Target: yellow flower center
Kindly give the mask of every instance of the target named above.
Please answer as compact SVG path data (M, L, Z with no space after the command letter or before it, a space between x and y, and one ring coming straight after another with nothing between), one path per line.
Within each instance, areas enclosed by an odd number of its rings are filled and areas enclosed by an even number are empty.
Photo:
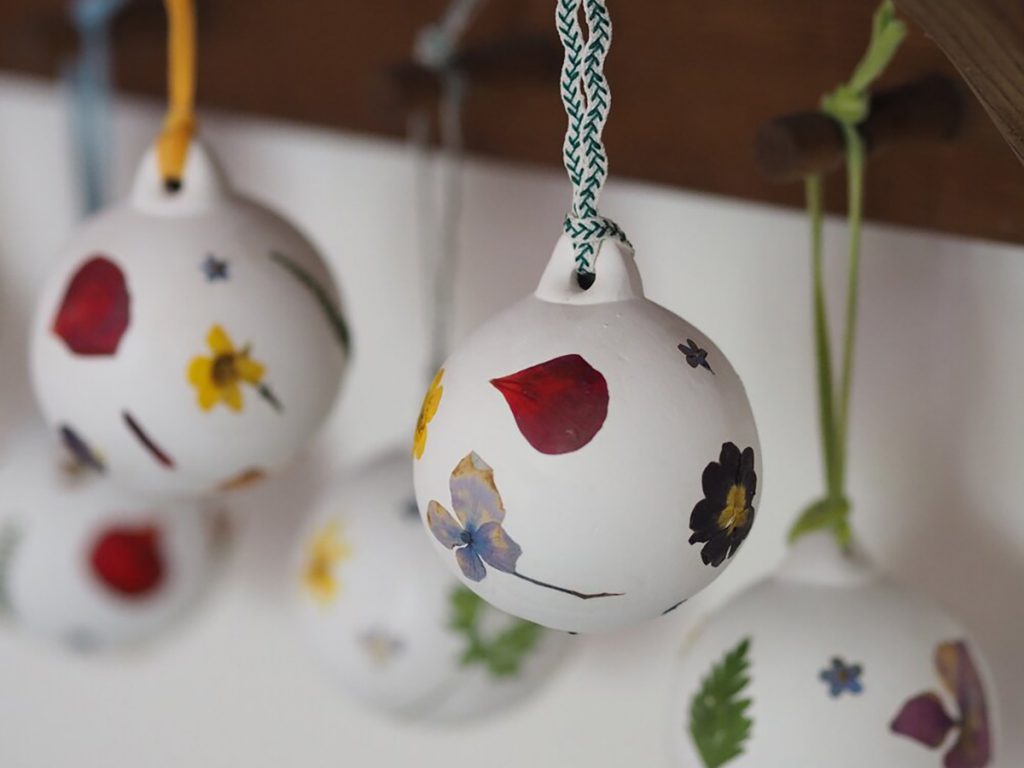
M717 523L720 529L731 535L737 529L745 526L748 519L747 496L745 486L741 484L734 484L728 492L725 506L719 515Z
M321 551L314 554L308 563L307 572L307 578L310 583L321 586L330 582L331 578L331 567L333 563L333 558L327 553Z
M215 384L219 387L226 387L238 382L241 377L237 369L236 362L236 353L225 354L217 355L214 359L212 367L212 376Z

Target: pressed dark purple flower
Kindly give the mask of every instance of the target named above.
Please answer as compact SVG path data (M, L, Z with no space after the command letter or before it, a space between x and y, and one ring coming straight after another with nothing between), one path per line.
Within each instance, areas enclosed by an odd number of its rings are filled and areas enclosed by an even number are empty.
M756 491L757 478L754 467L755 458L753 449L749 447L742 451L733 443L729 442L722 445L719 460L708 464L702 475L702 487L705 497L694 506L690 519L690 526L693 532L689 544L704 543L701 555L704 564L717 567L734 555L751 530L755 516L753 501Z
M957 723L947 714L940 698L935 693L924 693L909 700L890 726L894 732L914 739L931 748L939 748Z
M921 693L907 701L890 726L893 732L912 739L931 749L938 749L946 742L951 732L958 732L957 738L944 757L944 768L985 768L992 760L991 732L987 705L983 683L966 644L962 641L944 643L937 647L935 658L936 669L944 687L955 700L959 711L959 717L949 715L940 697L934 692Z

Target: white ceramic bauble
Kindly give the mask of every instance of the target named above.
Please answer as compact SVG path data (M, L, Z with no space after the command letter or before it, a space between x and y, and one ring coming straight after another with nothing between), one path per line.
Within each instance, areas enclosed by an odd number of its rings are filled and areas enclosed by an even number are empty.
M165 191L153 150L142 161L130 199L85 222L66 246L38 301L31 346L33 384L41 409L54 430L70 427L104 459L109 475L122 485L155 495L196 495L263 475L291 459L325 419L335 399L346 357L347 337L331 275L312 245L290 224L271 211L234 193L201 143L192 142L180 192Z
M404 451L376 461L345 478L324 494L300 541L295 560L296 607L302 631L317 656L349 695L373 708L396 717L429 722L459 722L479 718L517 704L539 688L553 672L571 638L499 613L463 586L437 561L422 531L412 491L408 453Z
M765 768L792 767L981 768L994 764L995 702L983 659L962 626L929 601L882 578L860 559L841 556L832 538L820 533L797 542L780 573L743 593L699 628L681 657L670 728L675 764L683 768Z
M562 237L536 292L486 324L446 362L425 400L415 436L415 483L418 502L438 553L473 590L500 609L550 627L577 632L612 630L660 615L702 590L721 573L753 525L761 467L757 432L744 387L727 359L701 331L645 297L634 259L613 241L603 243L596 283L586 292L577 285L571 242Z
M214 525L204 509L194 501L153 505L118 488L70 454L60 452L41 431L11 444L0 466L0 592L15 623L32 634L82 650L101 650L156 639L179 617L198 602L210 581L216 548Z

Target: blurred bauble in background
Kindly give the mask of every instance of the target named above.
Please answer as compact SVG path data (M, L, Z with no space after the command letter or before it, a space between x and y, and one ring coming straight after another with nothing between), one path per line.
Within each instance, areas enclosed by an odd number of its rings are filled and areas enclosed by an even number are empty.
M324 667L350 697L395 717L430 722L461 722L495 713L520 702L546 682L562 658L571 638L497 612L460 584L437 561L420 525L412 491L408 454L406 450L382 458L343 477L323 495L299 543L294 574L297 611L302 630Z
M197 604L211 581L218 537L214 518L195 501L152 505L107 482L94 462L99 458L86 452L73 433L66 433L64 449L41 429L10 439L0 462L0 595L15 624L32 634L81 650L99 650L159 639L172 622Z
M38 302L31 343L33 384L40 406L55 433L69 428L103 460L108 476L124 486L159 496L192 496L255 480L290 460L324 422L336 398L349 344L332 277L312 245L291 225L272 211L236 195L200 142L191 143L180 191L166 190L153 150L143 159L130 199L87 220L66 246Z
M813 534L797 542L780 572L736 598L701 627L682 655L670 725L676 763L680 768L777 768L781 766L821 766L857 768L867 765L908 768L982 768L993 765L997 722L991 686L984 661L963 627L929 601L882 578L858 557L842 555L828 534Z
M535 293L489 322L449 358L428 392L416 430L414 450L416 494L437 553L468 587L499 609L552 628L583 632L621 628L666 613L710 584L728 565L754 524L761 465L757 432L744 387L727 359L705 335L671 312L646 299L633 256L612 240L603 242L595 284L587 291L578 285L571 241L563 236Z

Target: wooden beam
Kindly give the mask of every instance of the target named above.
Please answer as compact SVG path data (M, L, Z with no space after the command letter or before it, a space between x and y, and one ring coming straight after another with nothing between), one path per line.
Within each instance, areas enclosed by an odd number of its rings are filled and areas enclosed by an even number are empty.
M614 104L606 135L613 180L628 178L802 208L800 185L774 184L760 172L751 141L762 124L787 110L814 110L821 95L843 81L864 52L876 0L772 0L768 2L614 2L615 41L607 63ZM436 78L408 63L419 30L441 17L450 0L375 0L363 3L334 0L199 0L199 105L396 138L405 135L408 107L429 105L436 95ZM474 78L465 103L465 139L469 152L517 163L540 163L559 170L566 119L558 91L558 39L554 25L553 0L490 0L461 41L463 66ZM866 215L873 220L1024 243L1024 171L976 99L964 99L967 111L962 133L954 144L908 140L871 167ZM68 39L67 0L0 0L0 69L54 77L75 41ZM161 0L133 0L113 24L113 47L118 91L164 99L166 90L166 33ZM915 25L880 90L938 73L959 80L948 58ZM836 173L827 180L831 210L844 210L843 179ZM996 0L947 0L955 24L964 11ZM897 0L909 10L914 3L932 5L939 0ZM1024 8L1020 8L1020 39L1024 42ZM1003 46L1018 32L1002 32Z
M1019 159L1024 163L1024 10L1019 2L1008 0L895 0L900 9L913 19L949 58L975 93L995 124Z

